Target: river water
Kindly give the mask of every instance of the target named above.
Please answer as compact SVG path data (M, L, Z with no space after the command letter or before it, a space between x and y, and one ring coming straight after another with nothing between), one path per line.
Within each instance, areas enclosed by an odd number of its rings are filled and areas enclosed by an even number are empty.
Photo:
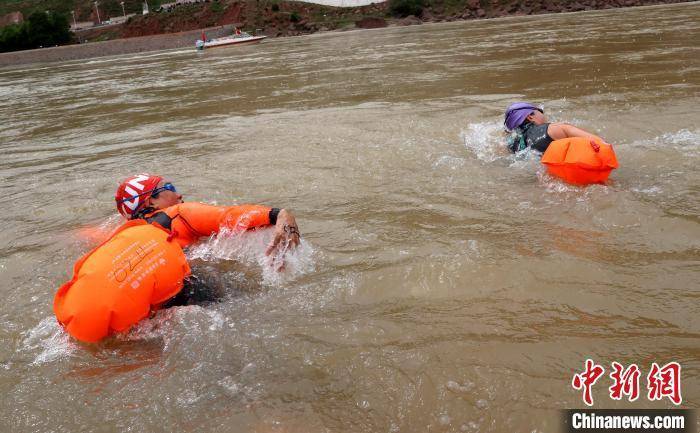
M427 25L268 40L261 45L197 52L188 49L0 70L3 226L0 242L0 432L58 432L554 432L559 430L559 409L586 407L570 382L589 357L606 368L606 376L593 387L594 408L673 408L668 399L652 402L646 398L646 375L652 363L681 362L683 408L700 405L700 126L700 3L668 6ZM55 289L70 277L73 262L97 243L98 233L118 226L113 197L118 180L145 171L167 175L187 199L219 204L260 203L294 210L305 241L281 275L268 268L261 254L270 231L207 240L188 252L195 273L226 291L220 304L165 309L127 334L90 347L74 343L56 325L51 308ZM502 146L502 110L511 102L524 99L542 104L551 120L573 122L613 142L621 165L606 186L572 187L546 176L535 154L510 155ZM610 362L640 365L642 396L634 403L609 398Z

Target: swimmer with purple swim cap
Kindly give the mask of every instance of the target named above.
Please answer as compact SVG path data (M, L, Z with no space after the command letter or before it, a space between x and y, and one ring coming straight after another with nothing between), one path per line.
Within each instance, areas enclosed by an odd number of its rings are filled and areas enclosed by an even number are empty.
M508 148L515 153L529 147L541 152L545 152L550 143L555 140L574 137L598 138L597 136L579 128L566 123L548 123L542 108L526 102L517 102L510 105L506 110L504 124L506 131L510 133L507 142Z

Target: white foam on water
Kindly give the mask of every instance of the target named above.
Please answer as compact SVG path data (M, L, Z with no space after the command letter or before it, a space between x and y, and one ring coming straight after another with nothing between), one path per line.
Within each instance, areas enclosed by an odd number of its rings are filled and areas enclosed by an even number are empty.
M545 167L541 166L536 173L539 184L544 187L547 192L552 193L556 193L560 194L567 193L573 193L581 190L582 187L569 184L558 178L552 176L548 174Z
M68 357L77 352L79 347L61 327L53 316L45 318L37 325L28 332L22 343L23 350L34 352L39 352L34 358L30 365L39 365Z
M115 335L116 339L122 341L135 341L155 339L165 338L167 348L167 336L172 334L171 330L172 326L170 323L179 309L190 310L199 307L193 306L185 306L160 310L153 316L140 321L127 332L123 333L119 333Z
M449 155L443 155L438 158L433 164L433 168L437 169L444 167L448 169L455 170L462 168L465 164L465 160L461 158L456 157Z
M214 236L190 249L187 254L190 259L200 259L208 262L224 260L232 260L245 264L259 267L262 271L263 283L267 285L278 286L301 275L310 273L315 269L314 250L312 246L303 239L296 249L280 248L273 254L268 257L265 253L268 246L273 239L274 229L268 228L261 230L242 232L236 232L229 230L222 230L218 235Z
M528 148L514 154L509 151L506 146L506 137L503 132L503 124L497 121L491 122L481 122L469 124L466 130L462 130L461 137L468 150L475 155L477 159L483 162L490 163L497 161L504 161L508 163L510 168L521 170L533 170L540 165L541 154Z
M163 352L168 352L172 344L178 344L181 340L183 334L179 332L173 332L177 329L184 329L191 337L199 338L200 334L222 330L227 321L222 313L213 309L196 305L180 306L159 310L151 317L141 320L127 332L115 334L115 339L128 342L154 340L163 340Z
M540 169L544 168L540 165L541 158L541 153L531 149L529 147L514 154L509 154L508 156L512 161L509 166L510 168L531 170Z
M687 129L683 129L674 133L666 133L655 140L661 144L671 145L686 153L688 153L692 156L700 156L700 130L691 131Z
M541 166L537 171L537 176L539 184L549 193L554 197L561 197L566 201L573 199L579 202L586 202L598 199L599 193L609 193L613 191L608 184L572 185L558 178L552 176L548 174L545 167Z
M685 129L681 129L680 131L665 133L659 136L649 139L640 140L633 142L631 147L633 148L637 146L648 146L654 148L666 148L671 147L679 150L692 156L696 156L700 155L700 129L693 130Z
M681 129L674 132L669 132L653 137L638 139L624 147L624 153L618 155L621 168L627 176L620 185L626 190L635 194L644 196L648 199L659 199L664 200L663 196L680 194L692 200L687 194L697 182L697 167L700 156L700 129ZM615 170L611 177L615 181Z
M641 194L651 196L658 196L663 193L664 190L660 187L656 185L645 188L640 188L634 187L630 189L630 191Z
M508 157L509 153L505 145L505 137L503 133L503 126L497 122L480 122L467 125L467 130L462 130L460 136L468 150L472 152L479 160L486 162L491 162Z

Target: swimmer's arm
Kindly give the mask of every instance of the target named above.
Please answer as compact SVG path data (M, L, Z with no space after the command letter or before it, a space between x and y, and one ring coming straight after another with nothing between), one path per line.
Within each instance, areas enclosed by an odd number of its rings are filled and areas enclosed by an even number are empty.
M595 139L599 139L601 138L582 129L569 124L563 123L552 123L548 126L547 133L553 140L575 137L581 137Z
M239 205L224 207L225 211L220 220L219 226L239 231L243 231L259 227L269 226L275 222L279 214L279 209L258 205Z
M277 216L274 235L272 240L268 246L266 251L266 255L272 254L276 251L281 248L289 247L294 248L300 244L300 234L294 215L289 211L285 209L281 209Z
M270 225L270 219L276 217L275 209L266 206L252 205L226 206L216 206L193 202L178 204L178 216L187 227L197 236L207 236L219 232L221 228L227 228L237 230L245 230L257 227Z
M200 203L183 203L178 206L180 219L197 236L207 236L219 232L222 227L242 231L258 227L274 225L275 229L273 237L265 253L269 255L283 246L295 248L300 242L300 233L294 215L288 210L256 205L244 205L224 207L208 205Z

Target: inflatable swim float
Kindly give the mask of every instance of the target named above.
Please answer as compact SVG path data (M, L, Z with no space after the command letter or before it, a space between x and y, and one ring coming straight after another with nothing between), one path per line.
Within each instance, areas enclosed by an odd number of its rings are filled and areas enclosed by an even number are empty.
M552 141L540 160L546 167L549 174L575 185L583 185L603 183L607 180L612 170L619 167L615 153L611 145L604 142L598 138L594 139L579 137L574 137Z
M80 258L75 264L73 278L59 288L54 298L54 312L58 321L72 337L84 342L96 342L115 332L126 331L181 290L185 279L191 272L182 248L165 229L142 220L133 220L124 224L100 245Z

